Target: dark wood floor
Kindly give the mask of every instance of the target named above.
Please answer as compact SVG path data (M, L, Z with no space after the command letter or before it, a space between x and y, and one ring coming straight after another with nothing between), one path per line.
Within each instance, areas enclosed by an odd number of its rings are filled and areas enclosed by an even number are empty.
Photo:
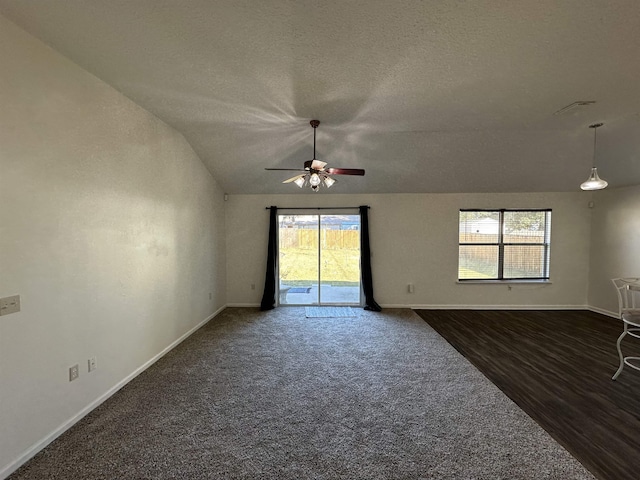
M460 310L420 310L416 312L598 478L615 480L640 479L640 373L627 367L615 382L610 379L618 365L615 342L622 329L621 323L611 318L588 311L482 311ZM629 337L623 343L623 351L640 353L640 341Z

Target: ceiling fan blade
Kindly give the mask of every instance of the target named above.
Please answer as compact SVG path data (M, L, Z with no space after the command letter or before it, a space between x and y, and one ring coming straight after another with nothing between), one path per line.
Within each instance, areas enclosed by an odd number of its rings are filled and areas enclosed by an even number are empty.
M265 170L280 171L302 171L298 168L265 168Z
M290 183L295 181L299 178L301 178L305 176L307 174L301 174L290 178L282 182L283 183Z
M333 168L328 168L325 172L329 174L336 175L357 175L361 176L365 175L365 170L363 169Z
M311 168L315 170L323 171L327 163L322 161L317 160L313 159L311 164Z

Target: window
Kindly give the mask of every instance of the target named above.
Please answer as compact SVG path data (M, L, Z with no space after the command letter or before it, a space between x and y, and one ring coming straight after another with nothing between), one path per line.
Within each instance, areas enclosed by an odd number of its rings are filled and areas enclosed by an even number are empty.
M551 210L459 210L459 257L458 280L469 280L549 280L549 273Z

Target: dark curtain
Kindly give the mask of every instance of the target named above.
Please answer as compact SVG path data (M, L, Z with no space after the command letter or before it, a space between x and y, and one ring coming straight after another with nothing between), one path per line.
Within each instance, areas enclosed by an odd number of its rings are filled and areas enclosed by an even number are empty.
M267 264L264 291L260 309L263 310L275 309L276 297L276 265L278 253L277 250L277 206L270 206L270 217L268 243Z
M382 310L375 300L373 294L373 290L372 273L370 257L369 227L368 220L368 206L360 206L359 208L361 219L361 233L360 237L361 249L361 268L362 282L365 299L365 305L364 309L378 312Z

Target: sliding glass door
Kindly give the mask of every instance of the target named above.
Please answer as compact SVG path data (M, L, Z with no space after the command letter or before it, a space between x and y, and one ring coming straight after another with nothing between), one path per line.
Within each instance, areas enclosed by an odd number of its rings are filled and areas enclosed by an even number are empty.
M279 276L279 304L287 304L308 305L317 304L320 287L320 271L319 228L319 215L279 215L279 242L278 246L279 254L278 264Z
M301 215L279 214L279 305L361 305L360 270L360 215L327 214L323 215Z

